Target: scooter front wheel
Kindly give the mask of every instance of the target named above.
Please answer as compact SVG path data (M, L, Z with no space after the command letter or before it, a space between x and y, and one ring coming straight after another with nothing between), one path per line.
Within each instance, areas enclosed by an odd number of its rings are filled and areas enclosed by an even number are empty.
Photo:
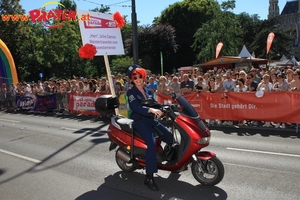
M117 155L120 155L120 151L119 153L120 150L122 154L126 154L129 152L127 152L123 149L122 148L118 148L115 155L116 162L120 169L126 172L132 172L136 170L137 169L134 165L133 163L130 163L126 161L120 156Z
M217 184L223 179L224 175L224 167L221 161L216 157L213 157L208 160L203 160L193 161L191 167L192 173L195 179L200 183L207 186L212 186ZM203 167L203 170L200 163L197 162L201 162Z

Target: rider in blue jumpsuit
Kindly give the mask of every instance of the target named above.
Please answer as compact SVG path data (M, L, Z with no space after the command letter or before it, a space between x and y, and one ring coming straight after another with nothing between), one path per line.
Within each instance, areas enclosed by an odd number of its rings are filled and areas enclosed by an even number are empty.
M147 147L145 155L146 165L146 174L145 183L150 189L154 190L158 190L158 188L154 181L153 177L153 173L156 173L158 171L157 166L157 157L154 130L157 130L162 137L162 140L167 144L173 144L173 136L169 130L163 125L161 123L154 119L153 114L157 116L161 116L162 112L161 110L147 107L142 105L140 101L151 98L155 101L150 90L142 84L146 77L146 71L138 65L134 65L129 67L127 74L132 81L133 82L133 86L127 93L130 108L132 111L130 118L134 120L134 127L141 136L146 143Z

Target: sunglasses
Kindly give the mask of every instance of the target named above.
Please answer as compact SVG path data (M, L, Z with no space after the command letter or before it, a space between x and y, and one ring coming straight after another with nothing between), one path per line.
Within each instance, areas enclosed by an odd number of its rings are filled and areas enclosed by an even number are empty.
M247 79L251 79L253 77L247 77Z
M132 78L135 80L139 79L137 78L142 79L142 75L137 76L137 75Z

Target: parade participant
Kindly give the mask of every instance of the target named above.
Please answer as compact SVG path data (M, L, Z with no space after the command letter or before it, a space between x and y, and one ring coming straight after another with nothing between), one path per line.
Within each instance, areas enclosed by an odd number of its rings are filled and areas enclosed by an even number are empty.
M161 135L164 142L168 145L172 145L173 141L173 137L170 131L163 125L154 118L152 114L153 114L157 117L159 117L163 114L161 110L144 106L143 106L141 102L150 98L154 101L152 94L149 88L145 87L144 81L146 77L146 70L137 65L133 65L128 68L127 74L133 84L133 87L127 91L127 94L130 108L132 111L130 118L134 120L133 126L141 136L146 143L147 149L145 154L146 166L146 175L144 183L146 185L152 190L160 190L154 181L153 174L157 172L157 161L156 146L155 141L154 130L157 130Z

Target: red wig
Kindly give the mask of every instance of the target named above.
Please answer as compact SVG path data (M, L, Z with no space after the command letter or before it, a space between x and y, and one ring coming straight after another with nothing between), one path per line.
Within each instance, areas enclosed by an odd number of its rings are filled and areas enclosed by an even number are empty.
M136 75L141 75L143 80L144 79L145 79L147 75L147 73L145 69L143 68L136 68L132 74L131 77L131 81L133 82L135 74Z

